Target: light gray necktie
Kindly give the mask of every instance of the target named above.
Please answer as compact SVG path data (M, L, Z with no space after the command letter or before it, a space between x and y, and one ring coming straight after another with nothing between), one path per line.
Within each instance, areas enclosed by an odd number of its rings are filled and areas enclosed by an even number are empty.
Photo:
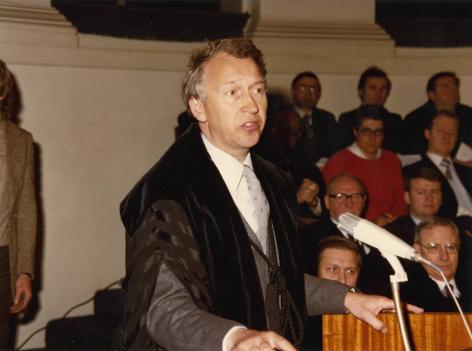
M449 181L452 178L451 173L450 166L451 164L449 160L447 159L443 159L440 163L440 164L445 170L445 176Z
M270 212L268 202L266 197L263 191L259 181L256 176L253 170L247 165L245 165L243 174L246 179L247 184L249 193L255 210L255 217L257 220L258 227L255 232L264 249L267 247L267 236L269 213Z

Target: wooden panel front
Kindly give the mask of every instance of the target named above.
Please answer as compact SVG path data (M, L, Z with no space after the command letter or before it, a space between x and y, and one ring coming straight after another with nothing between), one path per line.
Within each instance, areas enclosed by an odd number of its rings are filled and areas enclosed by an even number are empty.
M387 335L378 332L365 323L350 315L323 315L323 351L364 351L371 350L380 351L384 350L388 351L403 350L400 332L395 313L383 313L378 316L386 325L388 329ZM472 343L458 313L425 313L421 314L407 314L407 326L411 330L413 338L411 346L415 350L449 350L454 351L472 348ZM472 324L472 314L466 314L470 326Z

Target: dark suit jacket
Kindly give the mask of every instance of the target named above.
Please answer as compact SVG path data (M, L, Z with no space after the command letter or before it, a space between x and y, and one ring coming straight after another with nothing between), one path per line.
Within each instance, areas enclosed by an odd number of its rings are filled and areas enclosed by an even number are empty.
M402 283L400 285L400 293L402 301L416 305L424 308L426 312L457 312L457 309L452 298L444 297L441 293L436 283L428 277L427 273L421 265L417 263L411 263L404 266L408 276L408 282ZM471 298L470 291L467 286L462 285L461 282L456 279L456 283L461 294L459 301L464 312L471 312Z
M385 229L393 234L394 234L407 243L411 245L414 243L414 232L416 225L410 215L406 215L396 219L396 220L389 224L385 226Z
M414 164L404 167L404 175L414 167L425 167L433 169L440 173L442 180L442 184L441 188L442 194L442 204L438 212L438 215L450 218L455 217L457 213L458 203L454 192L446 178L426 154L422 154L422 159ZM471 168L454 163L454 167L462 183L468 192L469 196L472 194L472 170Z
M382 147L396 153L401 152L403 143L402 126L402 119L400 115L395 113L390 112L384 108L384 139ZM353 133L356 117L361 107L341 114L338 121L341 138L341 148L345 148L353 143L355 138Z
M402 139L405 144L404 154L420 154L426 152L427 146L427 141L424 135L424 131L429 125L432 118L436 112L434 104L430 100L407 115L403 121L405 134L403 139ZM462 104L457 104L455 111L459 118L460 122L459 135L458 142L462 141L472 147L472 108ZM455 149L453 153L455 155Z
M201 310L209 312L203 324L194 323L191 339L185 340L179 332L181 325L174 320L170 325L160 325L176 344L166 345L168 349L178 350L177 344L198 343L200 349L211 350L221 348L221 340L228 329L217 318L211 319L212 315L243 324L252 329L266 330L266 314L262 290L248 236L241 216L218 170L204 147L198 126L194 125L176 141L160 160L135 186L121 204L121 216L127 232L127 247L125 288L127 292L127 301L125 313L124 340L127 347L137 348L148 347L152 341L146 327L146 318L160 266L164 263L185 288L193 303ZM295 203L292 189L283 174L273 165L256 155L252 155L254 169L268 200L277 243L279 262L289 291L302 318L306 314L303 272L301 268L295 217L292 212ZM310 302L320 306L319 313L331 310L342 310L346 287L318 280L319 291ZM335 292L331 295L326 292L331 289ZM197 335L206 335L199 339Z
M304 130L302 134L301 142L304 147L306 158L313 164L317 162L322 157L329 158L336 152L341 149L339 142L339 137L338 126L334 115L326 110L316 108L312 110L311 118L312 123L308 130Z

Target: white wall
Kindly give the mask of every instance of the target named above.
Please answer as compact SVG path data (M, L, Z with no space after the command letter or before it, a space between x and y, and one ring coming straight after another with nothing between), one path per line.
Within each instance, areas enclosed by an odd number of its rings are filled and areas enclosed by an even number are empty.
M121 200L140 177L160 156L172 141L176 115L183 109L179 99L179 85L182 73L142 71L11 65L11 69L17 77L22 95L24 109L21 115L22 126L32 132L41 149L42 191L45 224L44 259L42 266L43 289L40 293L41 310L35 321L20 328L19 341L23 340L30 332L47 323L50 319L60 317L70 307L84 300L109 283L122 277L124 273L124 231L119 218L118 208ZM43 334L29 342L28 347L43 345ZM91 313L92 305L87 305L71 315Z

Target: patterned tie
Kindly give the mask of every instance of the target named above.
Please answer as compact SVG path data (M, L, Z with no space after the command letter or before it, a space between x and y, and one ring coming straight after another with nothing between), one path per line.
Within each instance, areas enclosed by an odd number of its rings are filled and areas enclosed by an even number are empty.
M445 176L449 181L452 178L450 168L451 163L448 159L444 159L440 162L440 166L444 168L445 170Z
M243 175L246 179L247 184L249 193L251 197L252 202L254 206L254 211L253 215L255 216L257 224L256 234L265 252L266 252L267 242L267 236L269 213L270 212L268 202L266 197L261 187L260 183L251 167L247 165L244 165L244 170Z

